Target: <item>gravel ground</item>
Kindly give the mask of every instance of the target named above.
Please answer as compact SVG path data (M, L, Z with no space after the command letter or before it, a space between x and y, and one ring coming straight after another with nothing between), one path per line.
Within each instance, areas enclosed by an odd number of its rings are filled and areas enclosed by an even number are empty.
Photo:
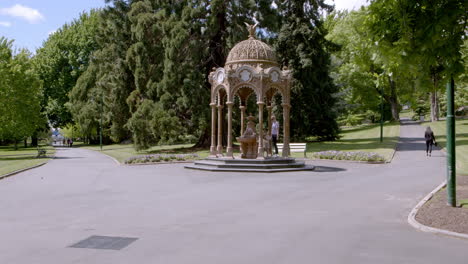
M456 207L451 207L447 205L447 194L445 188L434 195L435 196L421 208L416 216L417 221L425 225L436 228L443 229L455 232L468 234L468 208ZM468 198L468 176L457 176L457 193L458 205L460 200Z

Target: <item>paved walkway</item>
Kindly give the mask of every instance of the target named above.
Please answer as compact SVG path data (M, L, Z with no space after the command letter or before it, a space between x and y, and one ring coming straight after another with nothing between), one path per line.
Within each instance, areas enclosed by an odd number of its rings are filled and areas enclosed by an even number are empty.
M341 263L372 264L395 263L421 264L450 262L467 264L468 258L468 241L419 232L408 225L406 219L412 207L445 178L444 156L436 150L430 158L425 156L422 136L424 128L414 124L408 124L401 127L402 142L392 164L374 165L345 162L313 162L321 167L315 172L264 174L214 173L182 169L184 164L145 166L118 166L111 159L98 153L82 149L59 149L55 160L42 167L0 181L0 264L31 264L35 263L54 264L82 263L91 264L142 263L181 264L189 263L212 264L260 264ZM140 238L121 251L71 248L69 246L92 235L133 237Z

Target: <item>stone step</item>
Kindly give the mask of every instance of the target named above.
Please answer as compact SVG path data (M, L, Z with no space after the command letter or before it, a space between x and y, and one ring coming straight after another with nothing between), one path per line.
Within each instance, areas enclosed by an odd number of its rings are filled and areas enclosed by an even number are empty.
M310 165L305 165L301 167L295 168L296 167L288 168L267 169L251 168L240 168L236 167L222 168L206 165L188 165L184 168L191 169L209 171L230 172L248 172L267 173L282 172L303 171L310 171L315 169L315 167Z
M209 157L204 160L214 161L213 162L229 164L235 164L239 163L244 164L283 164L294 163L297 161L293 158L286 158L278 157L274 158L258 159L251 159L231 158L215 158Z
M284 163L275 164L273 163L262 164L246 163L225 163L218 161L207 160L203 160L201 161L197 161L196 160L195 165L209 166L220 168L229 168L262 169L269 169L292 168L299 168L304 166L305 164L304 162Z

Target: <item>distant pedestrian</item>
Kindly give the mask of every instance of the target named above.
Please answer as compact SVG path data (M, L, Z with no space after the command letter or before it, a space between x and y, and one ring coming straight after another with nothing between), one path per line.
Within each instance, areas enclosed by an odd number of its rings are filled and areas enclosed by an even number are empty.
M67 142L67 146L70 147L70 139L68 137Z
M73 141L74 140L70 139L69 147L72 147L73 143Z
M432 148L433 145L437 143L436 142L434 134L430 127L428 126L426 129L425 133L426 147L426 156L431 156Z
M279 132L280 126L278 121L277 121L275 116L272 116L271 118L272 122L271 135L272 139L272 143L275 149L275 155L278 156L278 150L277 143Z

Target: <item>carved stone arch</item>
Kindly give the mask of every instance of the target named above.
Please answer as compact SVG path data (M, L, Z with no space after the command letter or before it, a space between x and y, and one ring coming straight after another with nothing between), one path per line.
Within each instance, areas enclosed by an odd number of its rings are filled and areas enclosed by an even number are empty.
M252 94L255 94L255 90L248 86L240 86L234 94L235 97L236 95L239 99L239 101L240 105L245 104Z
M259 94L259 89L252 84L246 83L241 83L233 88L231 92L231 98L233 98L238 92L241 88L250 88L255 94L257 100L257 102L260 97Z
M265 90L265 96L268 97L270 95L275 95L277 93L281 95L281 97L283 97L285 96L284 87L281 85L269 84Z
M212 95L211 93L212 102L210 103L217 103L221 102L219 101L220 93L224 93L225 94L221 96L224 98L224 96L228 94L228 89L223 85L219 85L212 89Z

